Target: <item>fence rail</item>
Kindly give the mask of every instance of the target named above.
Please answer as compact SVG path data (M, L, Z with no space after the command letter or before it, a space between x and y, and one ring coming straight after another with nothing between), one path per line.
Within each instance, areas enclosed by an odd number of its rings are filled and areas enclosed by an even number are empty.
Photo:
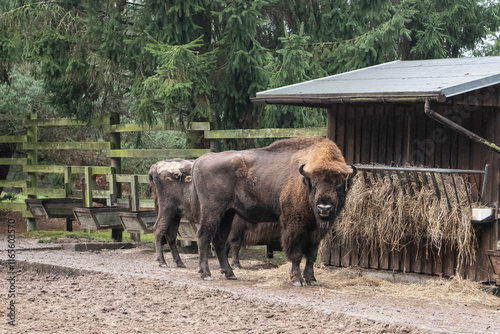
M127 149L121 148L120 133L126 133L152 131L187 131L199 138L211 141L223 139L274 138L284 138L306 136L326 136L326 128L288 129L284 128L262 129L212 130L209 122L192 122L182 126L167 124L148 125L128 124L122 124L114 117L100 117L85 121L68 118L38 119L36 114L32 114L30 118L21 122L26 129L26 134L13 136L0 136L0 143L18 144L26 153L26 157L0 158L0 165L20 165L25 176L25 180L7 181L0 181L0 187L16 188L21 189L23 194L30 198L45 197L53 198L74 197L82 197L87 205L92 205L92 199L106 199L109 204L114 203L123 205L132 203L131 207L153 208L154 204L151 199L139 198L139 184L149 184L148 175L140 174L122 174L120 168L122 159L135 158L155 158L159 160L178 158L192 159L197 158L211 150L194 147L183 149ZM110 166L91 166L39 165L38 160L38 151L49 150L88 150L102 151L111 161ZM38 128L49 127L66 127L88 126L97 127L106 133L110 134L111 139L107 142L95 142L91 141L75 142L43 142L38 139ZM79 191L72 188L72 175L85 175L84 183L90 185L92 181L91 176L97 174L106 175L106 179L109 183L109 190L92 189L88 187ZM56 189L38 186L38 176L43 174L58 174L63 176L63 187ZM33 217L24 203L14 203L7 201L0 201L0 210L22 211L25 217ZM129 198L119 198L123 194L118 194L119 184L123 186L128 184L131 193Z

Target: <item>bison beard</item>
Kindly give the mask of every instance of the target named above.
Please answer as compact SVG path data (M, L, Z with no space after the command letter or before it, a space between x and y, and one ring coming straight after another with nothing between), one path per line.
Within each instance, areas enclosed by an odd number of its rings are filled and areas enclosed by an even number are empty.
M338 147L330 140L319 137L290 139L278 141L265 148L240 151L230 151L218 153L208 153L196 160L193 166L193 182L195 199L200 225L198 233L199 259L199 271L203 279L210 280L211 274L208 265L209 243L213 242L221 268L227 279L235 279L234 273L229 265L225 248L232 220L236 213L245 219L253 223L279 220L282 228L282 247L288 259L292 262L291 279L294 285L312 284L316 282L313 271L313 265L316 259L320 242L332 227L334 220L344 205L346 193L346 182L355 174L355 170L348 167ZM302 277L300 270L300 262L303 257L307 259Z

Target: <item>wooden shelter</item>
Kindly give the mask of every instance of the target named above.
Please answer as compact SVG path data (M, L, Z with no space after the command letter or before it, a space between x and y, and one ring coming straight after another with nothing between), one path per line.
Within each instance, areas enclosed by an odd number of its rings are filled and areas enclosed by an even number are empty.
M485 205L494 208L492 218L486 222L473 224L478 239L475 263L465 265L460 274L477 281L492 280L494 273L488 255L498 248L499 233L498 208L500 201L500 146L500 96L500 57L481 57L449 59L408 61L396 61L258 93L252 102L262 103L327 108L327 136L338 144L349 164L378 164L386 166L404 166L408 165L459 170L487 170L486 174L470 176L468 180L472 185L473 195L480 196ZM429 252L421 245L409 245L402 251L388 250L382 257L375 254L358 254L332 237L324 261L328 265L345 266L358 265L368 268L451 276L457 274L456 251L450 249L436 253Z

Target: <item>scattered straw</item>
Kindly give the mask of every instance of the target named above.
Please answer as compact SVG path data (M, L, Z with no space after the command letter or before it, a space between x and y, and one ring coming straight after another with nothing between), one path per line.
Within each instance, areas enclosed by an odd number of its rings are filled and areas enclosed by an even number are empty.
M316 264L314 269L320 292L327 294L331 293L340 294L365 294L371 296L378 295L426 300L435 303L442 303L455 302L467 304L474 303L491 307L500 307L500 299L484 291L480 283L456 277L450 278L432 278L423 283L395 282L370 275L368 271L358 268L342 268L332 267ZM255 286L266 287L283 288L292 287L289 275L291 267L290 262L275 268L264 265L259 261L252 261L242 260L243 269L236 269L235 272L238 278L255 282Z

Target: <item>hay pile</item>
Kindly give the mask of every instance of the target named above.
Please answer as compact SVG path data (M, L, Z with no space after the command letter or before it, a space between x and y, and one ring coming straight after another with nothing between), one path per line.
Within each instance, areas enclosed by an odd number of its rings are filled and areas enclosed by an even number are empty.
M447 304L451 302L470 303L475 303L488 306L498 307L498 298L482 286L479 282L475 282L455 276L450 279L444 278L434 278L421 283L413 283L402 281L392 281L371 275L369 270L365 270L358 268L340 268L324 266L317 263L314 270L320 292L327 294L333 293L338 294L364 294L368 296L379 295L392 296L398 298L415 298L436 303L443 303ZM269 262L242 260L243 269L234 269L239 280L254 282L255 286L262 287L287 288L291 287L290 278L291 263L287 263L274 268Z
M431 250L438 254L446 246L457 250L459 266L473 261L475 257L475 234L471 223L472 205L469 195L469 186L462 177L456 175L431 173L401 172L360 171L355 178L347 196L345 208L335 225L336 234L342 242L357 247L361 251L377 251L381 257L388 250L401 250L408 244L423 244L427 251Z

